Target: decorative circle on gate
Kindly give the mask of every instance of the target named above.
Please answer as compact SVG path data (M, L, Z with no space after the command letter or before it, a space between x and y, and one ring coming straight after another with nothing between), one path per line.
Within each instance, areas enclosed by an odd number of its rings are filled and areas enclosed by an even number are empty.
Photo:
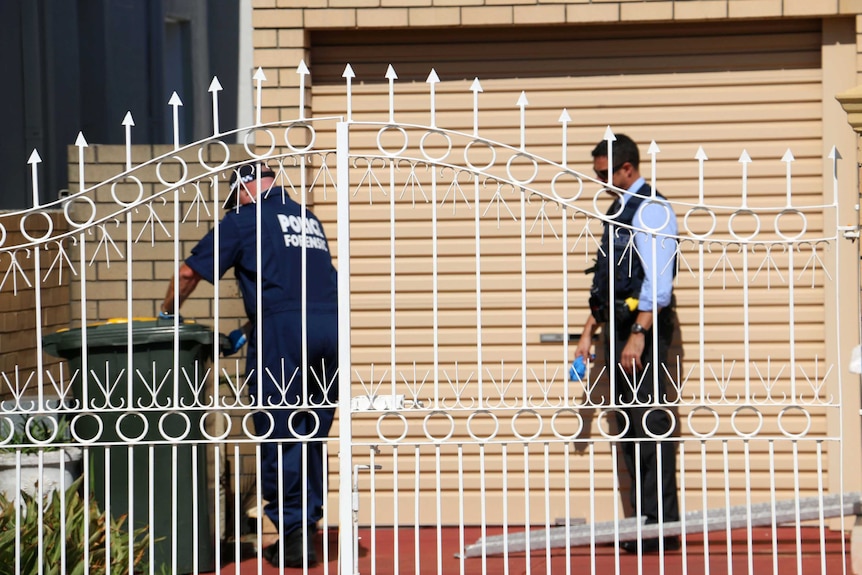
M551 182L551 190L555 198L564 202L571 202L577 200L580 196L583 190L583 181L576 173L567 170L556 173ZM569 176L573 178L577 189L573 195L566 197L557 190L558 182L563 176ZM561 187L569 184L559 184Z
M141 181L136 176L128 175L123 178L123 181L127 179L132 180L137 187L137 197L130 202L125 202L120 199L117 194L117 186L121 181L116 181L111 184L111 194L114 201L121 206L130 206L142 199L144 191Z
M120 414L116 421L115 426L117 435L124 441L130 443L135 443L144 439L149 429L149 422L142 414L133 412L129 412ZM127 423L133 421L134 417L139 423L136 429L130 431L123 428L131 424Z
M50 237L53 231L54 223L53 225L53 220L48 212L31 212L24 216L20 221L19 227L22 234L28 240L36 242ZM46 223L45 232L43 235L39 236L32 235L27 230L26 222L32 215L38 215L43 217Z
M701 405L696 407L690 411L687 417L689 430L695 436L702 438L706 438L714 436L718 431L720 420L718 413L711 407ZM713 420L713 428L702 432L696 428L694 424L694 418L701 412L712 416Z
M387 412L380 416L377 421L376 428L378 436L383 440L392 443L396 443L402 440L406 437L408 429L408 424L406 419L403 414L395 412ZM400 433L395 435L387 434L383 426L388 419L395 419L403 425Z
M513 181L518 184L522 185L530 183L535 179L538 173L538 163L533 157L521 152L519 152L512 155L508 160L506 164L507 176ZM524 179L517 178L513 173L513 163L520 159L527 159L527 171L530 175ZM525 167L522 165L515 165L514 168L516 169ZM532 168L531 173L530 172L530 167Z
M651 214L656 212L654 210L661 210L664 214L664 220L659 226L653 227L648 225L644 218L641 219L642 229L648 232L654 233L664 229L672 217L674 217L669 204L661 200L649 198L641 204L641 213L645 215L645 210L650 210ZM648 219L652 220L652 217Z
M803 236L807 230L807 219L804 213L795 209L785 209L777 214L774 222L775 232L784 239L789 240L795 240ZM794 227L794 223L785 221L782 226L782 219L791 217L795 216L798 222ZM795 229L794 233L790 233L791 229Z
M229 437L232 427L232 420L229 414L225 412L205 412L200 421L199 426L203 437L208 440L222 440ZM222 433L218 435L210 434L207 429L207 420L211 416L215 419L221 417L226 424ZM213 429L217 429L218 420L215 421L212 427Z
M531 409L523 409L515 413L512 418L511 427L514 435L521 440L528 441L533 439L539 436L543 429L543 419L537 412ZM518 429L518 424L522 417L522 416L531 415L537 423L535 430L530 435L526 435L525 433ZM529 425L529 423L525 423L524 425Z
M288 417L288 431L293 438L309 440L315 436L320 427L320 422L318 414L315 411L306 409L302 409L300 410L292 410ZM308 434L304 435L298 432L294 425L295 418L301 415L310 415L314 421L314 425L312 429Z
M480 442L484 442L489 441L495 438L499 432L500 426L498 416L487 410L481 410L471 413L467 420L467 433L473 439ZM481 435L477 432L481 429L486 429L489 423L493 424L493 429L488 435ZM477 420L481 417L484 419Z
M266 439L274 431L275 423L272 414L265 410L257 410L248 413L242 417L242 430L246 437L253 440L262 439ZM255 414L260 414L266 417L269 423L269 428L262 432L258 430L253 420ZM248 427L250 422L252 427Z
M91 444L95 442L101 437L104 430L102 419L93 413L79 413L74 416L71 421L69 427L70 433L76 442L84 444ZM77 426L80 422L86 428L88 419L93 421L96 425L95 432L85 438L80 434ZM92 431L92 429L87 429L87 431Z
M624 410L617 408L609 408L599 412L597 419L597 427L602 436L608 439L620 439L624 437L630 426L630 419L628 415ZM625 425L620 429L618 429L616 434L612 434L604 429L602 422L606 419L610 418L611 414L618 414L623 420ZM614 423L620 428L618 417Z
M32 443L41 446L46 445L59 440L59 424L57 420L50 417L38 419L32 418L27 418L24 425L24 430L27 440ZM32 425L43 425L48 423L52 428L47 437L41 437L34 434Z
M185 439L188 435L192 427L190 419L187 413L182 411L170 411L162 413L159 419L158 426L161 436L167 440L179 441ZM173 417L177 417L184 423L182 433L175 435L171 435L166 427L166 422Z
M243 145L245 150L249 155L251 157L255 159L261 159L268 158L275 149L276 143L275 135L268 129L254 129L246 132L244 136ZM258 147L256 143L257 137L254 138L255 141L250 148L249 143L249 138L258 132L261 132L267 135L271 141L269 147L262 155L255 154L252 148L257 149Z
M441 411L432 411L423 419L423 431L428 439L439 443L448 440L454 434L455 426L454 419L449 413ZM432 419L440 419L442 418L444 426L448 421L449 429L441 435L435 434L431 428L433 424L431 423Z
M483 172L495 164L496 160L496 150L490 143L480 140L473 140L466 145L464 149L464 160L467 167L474 171ZM490 158L486 164L479 166L475 163L479 158L471 159L470 155L474 145L477 145L477 149L476 154L482 154L479 147L485 148Z
M230 151L227 145L223 142L219 140L209 142L198 149L198 158L200 165L209 171L218 171L226 167L230 160ZM203 154L206 150L208 156L213 155L210 151L212 146L219 146L224 152L224 157L221 163L217 165L210 165L204 159Z
M618 211L614 213L608 213L606 214L600 209L599 204L600 199L605 199L605 193L609 191L614 191L610 188L606 187L599 190L595 195L593 199L593 206L595 213L600 216L605 215L609 218L613 219L620 215L624 209L624 205L620 203Z
M811 429L811 415L807 410L799 406L787 406L778 413L777 422L781 433L787 437L796 438L805 437ZM784 423L783 419L786 414L793 418L791 412L800 412L804 418L804 427L799 431L792 431L787 424Z
M65 202L63 207L65 220L71 225L77 228L89 226L95 219L97 214L96 203L91 199L85 196L78 196ZM80 222L76 221L71 214L70 211L77 201L82 201L89 205L90 209L90 214L86 221ZM5 241L5 230L4 232L3 238ZM0 245L2 245L3 241L0 241Z
M162 184L167 187L175 186L185 182L188 175L188 167L186 162L180 156L171 156L169 159L176 160L181 167L180 176L176 181L168 181L163 178L162 173L162 168L165 163L161 161L156 164L156 173L157 177Z
M7 236L6 227L1 222L0 225L0 247L2 247L5 243Z
M707 238L713 234L717 225L717 219L715 213L711 210L703 206L698 206L688 210L684 217L684 226L686 231L693 236L697 238ZM704 214L710 218L710 223L706 231L701 231L700 227L695 227L689 218L699 214Z
M452 149L452 141L447 133L437 130L429 130L423 134L420 140L420 150L428 161L443 161L450 153ZM429 137L433 137L438 136L442 138L442 147L445 147L445 151L439 156L434 156L428 153L426 146L426 142ZM430 147L434 147L433 139L430 143Z
M660 406L653 406L644 411L641 422L645 433L650 437L657 439L664 439L672 435L675 425L675 415L668 407ZM669 425L667 430L661 433L654 433L650 428L650 415L659 415L663 413L668 417L671 424Z
M285 129L284 136L285 143L290 150L294 152L305 152L313 148L316 138L316 132L311 124L302 122L288 125ZM294 144L291 140L291 131L298 128L302 129L306 135L296 137L304 142L308 142L300 146ZM294 134L299 134L298 129Z
M583 430L584 426L583 418L578 411L571 408L563 408L555 412L551 420L551 429L555 436L564 440L573 440L577 438ZM565 434L561 432L561 428L566 425L565 421L558 424L558 419L559 419L566 415L573 415L577 426L573 433Z
M5 445L10 443L15 433L15 424L13 420L8 416L3 415L0 419L3 423L0 423L0 431L8 430L8 434L5 435L5 437L0 437L0 445Z
M405 130L399 126L385 126L378 131L376 140L378 149L385 155L388 157L394 157L399 155L406 150L408 143L408 136ZM395 151L390 151L388 141L385 146L383 140L388 135L394 139L392 140L397 140L398 136L391 136L397 133L402 137L402 140L400 148L391 148Z
M759 410L751 406L743 406L735 409L731 416L731 424L734 431L737 435L744 437L753 437L757 435L761 429L763 424L763 415ZM737 424L736 420L737 416L742 416L746 412L750 412L756 416L755 418L756 424L752 429L747 431Z
M756 213L748 209L740 209L729 216L728 223L728 231L735 239L742 240L747 240L756 237L760 231L761 223L759 218ZM749 234L742 233L742 228L746 225L743 220L743 224L737 224L739 230L734 224L737 218L744 218L751 220L753 227L753 231Z

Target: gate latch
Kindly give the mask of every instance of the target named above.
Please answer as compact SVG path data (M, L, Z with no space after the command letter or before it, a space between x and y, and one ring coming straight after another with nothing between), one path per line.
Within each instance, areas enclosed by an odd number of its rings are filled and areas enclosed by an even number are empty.
M860 228L859 224L854 226L838 226L838 230L843 233L843 237L852 241L854 241L860 238Z

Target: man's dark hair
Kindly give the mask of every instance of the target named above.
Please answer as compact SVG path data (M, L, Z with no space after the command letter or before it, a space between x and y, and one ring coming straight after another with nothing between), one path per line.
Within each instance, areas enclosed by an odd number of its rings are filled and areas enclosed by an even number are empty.
M616 139L613 143L613 159L615 171L625 163L630 163L635 169L639 169L639 152L637 144L631 138L624 134L615 134ZM592 152L592 157L608 157L608 140L603 140L595 146Z

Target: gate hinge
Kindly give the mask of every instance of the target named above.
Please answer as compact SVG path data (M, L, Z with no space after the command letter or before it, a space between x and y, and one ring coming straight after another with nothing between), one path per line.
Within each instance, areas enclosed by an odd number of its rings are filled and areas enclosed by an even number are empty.
M842 232L844 238L849 240L854 241L860 238L860 228L859 224L854 226L838 226L839 232Z

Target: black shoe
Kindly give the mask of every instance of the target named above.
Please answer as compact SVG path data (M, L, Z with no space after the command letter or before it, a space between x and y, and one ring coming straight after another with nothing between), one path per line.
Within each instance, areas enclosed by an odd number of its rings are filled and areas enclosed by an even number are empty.
M293 531L284 537L284 554L281 565L279 562L279 543L278 541L264 548L261 555L273 566L278 567L303 568L306 563L310 567L317 564L317 558L314 546L315 529L309 528L307 531L308 542L306 551L303 550L303 529L301 528Z
M659 538L650 538L641 540L641 552L645 554L659 553ZM664 539L664 552L680 550L681 544L679 536L666 536ZM620 541L620 548L629 553L638 554L638 540Z

